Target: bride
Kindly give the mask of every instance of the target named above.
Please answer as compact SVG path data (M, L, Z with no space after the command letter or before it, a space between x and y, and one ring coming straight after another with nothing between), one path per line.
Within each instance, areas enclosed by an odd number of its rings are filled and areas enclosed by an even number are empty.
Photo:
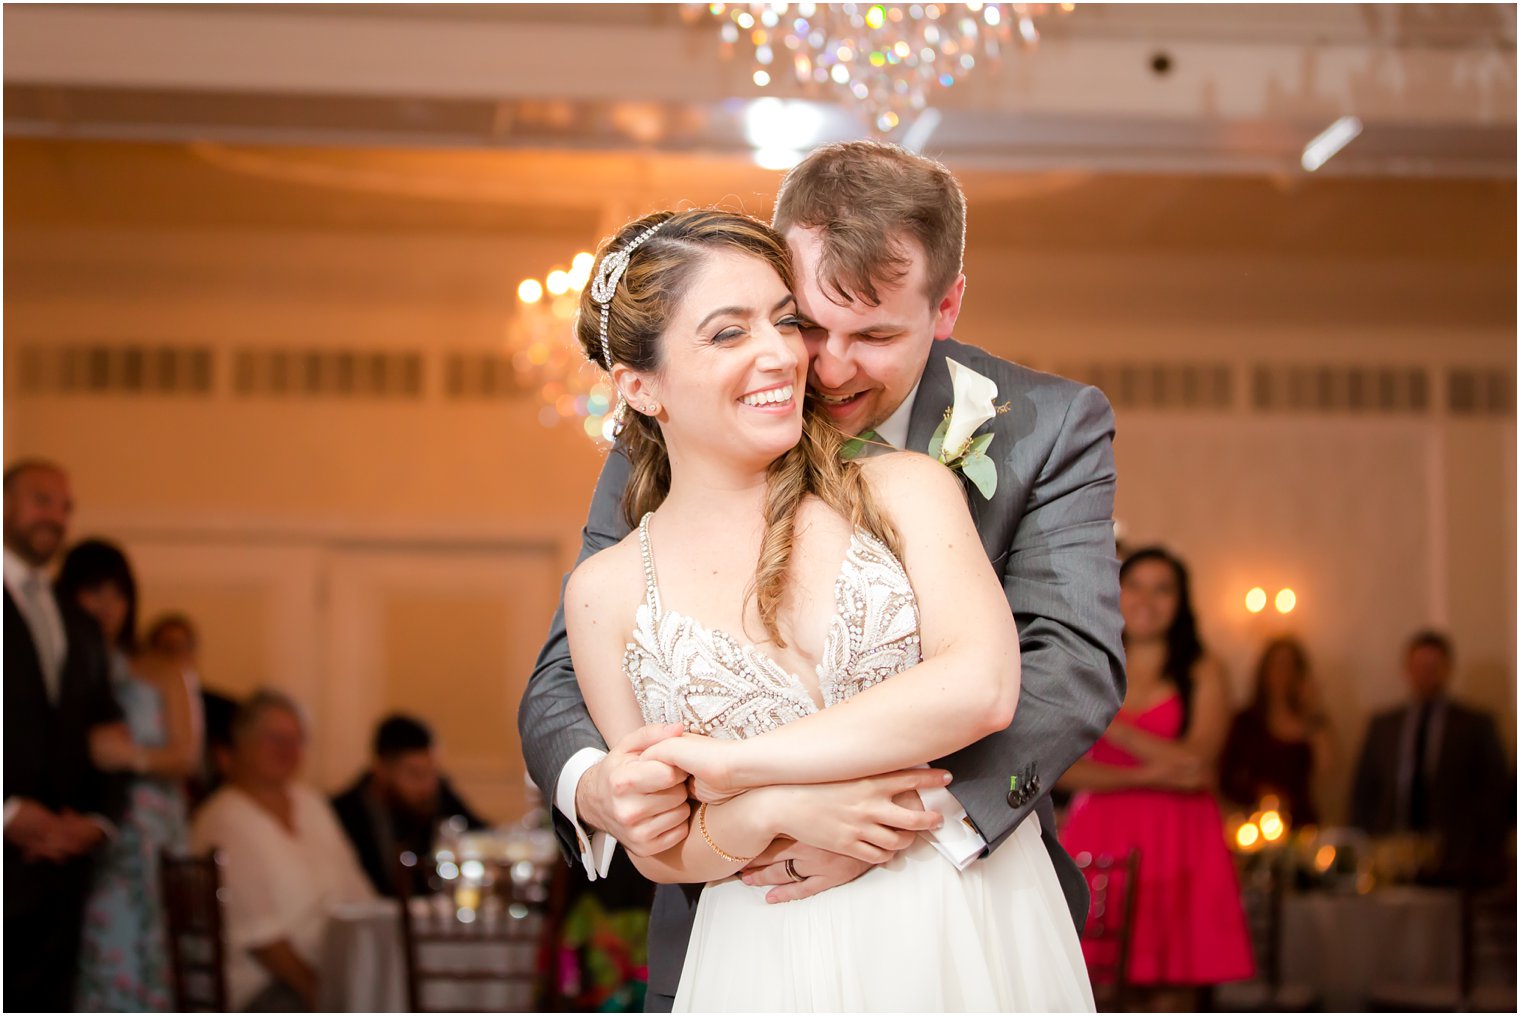
M918 795L905 791L894 826L832 807L831 782L914 769L1009 725L1019 693L1018 638L1005 595L983 551L958 479L936 460L909 452L845 461L840 435L804 396L807 367L786 245L771 229L742 215L702 210L657 213L632 223L603 244L595 278L583 295L576 330L588 357L605 369L632 411L623 438L632 469L624 506L633 534L578 566L563 601L575 671L592 718L609 744L646 723L679 722L689 731L644 752L691 773L698 804L685 840L660 855L633 859L645 876L660 883L705 883L676 999L676 1010L1092 1010L1093 1001L1072 920L1034 818L1023 823L999 849L960 873L923 838L846 885L794 903L773 906L737 876L753 858L789 838L833 836L837 851L878 862L910 838ZM902 785L925 785L922 770Z

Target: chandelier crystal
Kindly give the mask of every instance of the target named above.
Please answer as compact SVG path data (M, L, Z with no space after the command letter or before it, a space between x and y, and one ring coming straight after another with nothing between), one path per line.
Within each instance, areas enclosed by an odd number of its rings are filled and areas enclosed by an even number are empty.
M938 3L920 4L716 3L687 5L695 18L705 10L721 22L720 37L726 56L743 47L754 59L753 80L762 90L789 76L808 89L832 89L843 98L862 105L875 131L885 135L927 107L935 90L951 88L976 68L999 61L1005 48L1015 44L1033 46L1040 36L1034 20L1054 7L1069 12L1074 4Z
M589 251L578 252L568 265L552 269L543 279L524 278L517 288L517 312L508 328L509 355L514 373L527 385L537 389L541 404L539 420L546 428L569 422L600 446L610 445L613 437L611 413L616 399L603 371L588 361L574 337L573 321L581 292L589 281L595 258Z

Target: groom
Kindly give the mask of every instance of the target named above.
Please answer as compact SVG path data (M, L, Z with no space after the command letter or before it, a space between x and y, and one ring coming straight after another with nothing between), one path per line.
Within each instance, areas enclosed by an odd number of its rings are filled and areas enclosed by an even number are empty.
M953 397L946 357L992 379L1009 411L987 423L998 486L991 501L968 487L971 507L986 553L1002 580L1021 635L1021 694L1010 727L936 763L954 775L949 794L925 792L925 806L946 816L934 839L940 852L962 869L998 846L1033 812L1080 932L1089 903L1085 880L1059 844L1046 790L1099 737L1121 705L1125 683L1112 512L1115 481L1112 410L1099 390L1013 364L950 338L963 299L964 196L944 166L887 144L852 142L819 148L787 175L778 194L774 224L791 249L810 360L809 386L841 430L923 452ZM661 852L683 839L690 816L683 773L639 756L651 743L681 733L680 726L646 726L608 749L590 719L574 678L562 613L556 616L519 710L519 728L534 782L554 795L555 826L570 856L579 855L591 878L604 874L617 843L641 855ZM660 886L651 919L649 1011L670 1010L701 886ZM770 901L796 900L850 881L870 867L863 862L799 843L757 860L750 881L772 886ZM618 541L628 533L620 506L629 464L615 448L602 471L583 534L582 559ZM861 802L874 807L896 791L859 780Z

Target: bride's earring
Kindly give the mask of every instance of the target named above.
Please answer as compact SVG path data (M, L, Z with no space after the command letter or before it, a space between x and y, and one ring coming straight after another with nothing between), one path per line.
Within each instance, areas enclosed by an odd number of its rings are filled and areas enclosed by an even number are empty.
M657 416L661 408L659 402L651 402L642 407L642 412L651 417Z

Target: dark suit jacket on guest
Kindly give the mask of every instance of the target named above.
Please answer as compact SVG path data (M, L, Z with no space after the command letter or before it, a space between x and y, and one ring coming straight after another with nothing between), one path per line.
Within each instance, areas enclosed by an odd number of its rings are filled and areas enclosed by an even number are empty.
M354 848L365 871L378 893L385 896L396 896L396 863L401 851L410 850L422 859L431 851L438 824L444 819L457 815L464 817L468 829L480 829L486 826L453 791L446 780L440 782L438 810L433 816L423 819L391 813L371 789L373 777L367 772L342 793L332 799L333 808ZM413 893L425 893L427 873L424 866L418 866Z
M1115 487L1112 411L1100 390L999 359L975 347L947 340L935 342L912 409L907 448L924 452L953 396L946 356L992 379L1010 409L980 430L996 435L987 452L997 464L998 488L991 502L972 489L968 500L987 555L1001 578L1020 633L1022 683L1016 715L1009 728L936 763L955 774L950 789L993 850L1025 819L1038 810L1044 839L1079 929L1085 921L1089 897L1084 879L1058 842L1047 790L1096 741L1122 704L1125 684L1112 513ZM582 747L606 748L589 716L574 678L561 608L555 618L520 707L519 728L530 775L551 801L563 766ZM700 888L662 886L656 896L650 934L650 995L674 996ZM629 463L616 447L607 457L583 533L581 560L621 540L630 531L621 510ZM568 858L578 857L572 826L555 810L554 819ZM1010 793L1010 776L1036 771L1039 777Z
M1501 839L1512 808L1513 789L1508 776L1509 768L1491 715L1447 699L1438 742L1429 765L1429 830L1441 839L1436 878L1446 882L1491 881L1506 861ZM1408 828L1409 789L1400 772L1412 739L1405 725L1414 721L1415 704L1408 704L1376 715L1370 723L1356 771L1352 799L1352 823L1374 837L1394 833Z
M89 757L88 732L92 726L122 719L121 711L111 692L106 649L95 622L60 603L67 644L56 705L49 699L40 660L29 626L7 589L4 596L4 799L28 798L56 812L66 808L119 822L125 806L125 779L96 770ZM93 865L83 857L66 863L29 862L7 841L4 848L5 979L8 1009L48 1008L68 999L76 960L79 923Z

